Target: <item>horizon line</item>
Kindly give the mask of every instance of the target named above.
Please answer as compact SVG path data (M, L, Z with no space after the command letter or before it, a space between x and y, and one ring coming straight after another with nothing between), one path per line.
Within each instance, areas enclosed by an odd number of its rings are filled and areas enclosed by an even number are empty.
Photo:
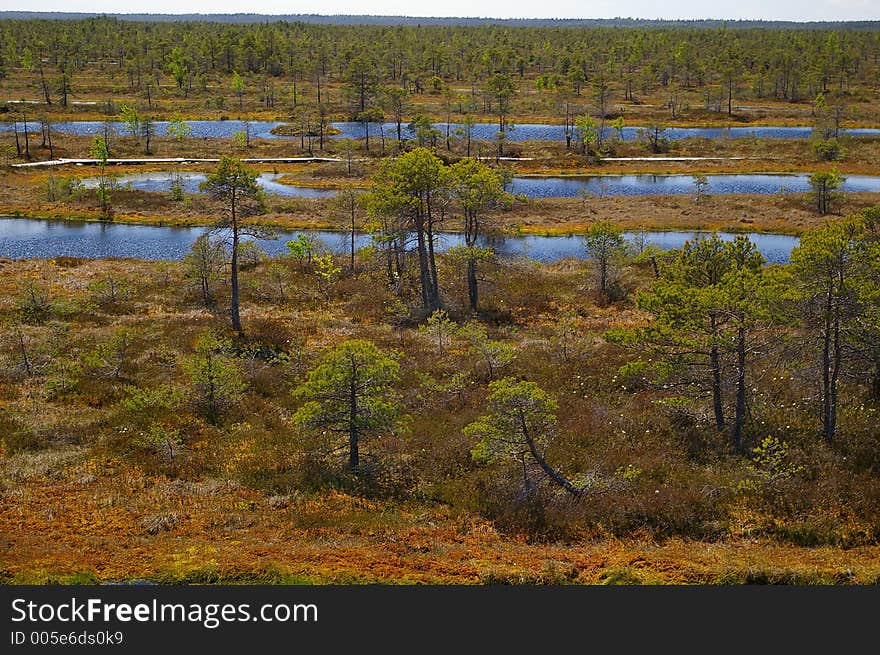
M792 19L707 17L693 18L653 18L634 16L599 17L545 16L515 17L480 16L429 16L398 14L334 13L330 14L314 13L231 12L221 12L207 13L196 11L183 11L175 13L163 12L123 11L104 12L100 11L67 11L2 9L0 13L0 17L6 14L87 16L101 17L138 16L173 17L179 16L216 17L301 17L333 18L338 17L352 18L430 20L535 21L621 21L678 22L733 22L809 24L874 23L880 24L880 19L797 20Z

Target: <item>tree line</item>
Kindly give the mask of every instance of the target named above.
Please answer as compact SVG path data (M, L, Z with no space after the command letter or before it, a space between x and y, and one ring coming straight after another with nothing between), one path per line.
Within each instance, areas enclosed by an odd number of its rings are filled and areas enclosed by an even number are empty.
M144 94L156 91L160 81L170 77L183 93L238 73L256 78L255 86L281 81L294 98L306 82L319 103L321 83L347 81L360 76L371 85L395 85L417 94L431 92L435 78L445 83L483 86L497 73L530 80L544 76L543 85L556 89L563 86L576 95L598 78L608 78L628 101L660 89L721 86L728 108L734 94L790 100L810 99L830 89L851 93L859 86L874 88L880 53L880 34L876 30L733 28L722 25L707 29L692 27L591 27L587 28L483 26L322 25L282 21L258 24L228 24L212 22L138 22L100 17L79 20L0 20L0 71L26 68L50 101L69 85L71 76L98 70Z

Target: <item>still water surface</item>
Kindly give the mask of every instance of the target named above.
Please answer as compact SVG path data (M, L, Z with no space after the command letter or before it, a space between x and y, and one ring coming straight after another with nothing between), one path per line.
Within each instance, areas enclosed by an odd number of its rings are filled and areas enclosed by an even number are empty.
M0 218L0 257L18 258L50 258L61 256L92 258L119 257L153 260L182 258L196 239L206 231L204 227L169 227L12 218ZM569 257L586 258L582 238L575 236L522 236L485 239L485 244L493 246L503 256L524 256L544 262L550 262ZM349 246L349 237L344 232L314 231L281 231L278 239L258 241L263 249L272 256L286 252L285 242L301 234L308 234L321 240L325 247L335 252L345 252ZM748 235L770 263L786 263L792 251L799 239L793 236L752 233ZM645 241L662 249L678 248L699 233L679 231L644 232ZM442 234L439 238L438 251L463 242L459 234ZM368 246L372 241L370 235L360 234L356 236L356 247ZM734 235L722 233L721 238L732 239Z

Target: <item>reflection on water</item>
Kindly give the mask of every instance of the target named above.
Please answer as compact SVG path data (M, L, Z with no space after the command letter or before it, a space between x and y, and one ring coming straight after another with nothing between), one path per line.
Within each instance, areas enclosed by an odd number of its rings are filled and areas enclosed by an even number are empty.
M763 138L776 139L809 137L812 129L806 126L759 126L739 127L709 127L667 128L664 134L667 139L674 140L697 137L714 139L723 138ZM271 130L283 123L275 121L251 121L246 125L244 121L234 120L187 120L191 128L190 138L230 138L236 133L248 129L252 138L279 139L300 139L298 137L273 135ZM531 140L552 141L565 141L564 127L559 125L523 123L511 125L505 138L509 141L519 142ZM90 135L104 132L104 121L64 121L51 124L54 131L68 134ZM364 138L367 128L362 122L336 122L330 125L341 132L327 138ZM494 123L476 123L471 128L471 138L477 140L495 140L498 134L498 126ZM385 139L396 139L397 130L396 123L370 123L368 127L371 137L384 135ZM844 134L855 136L880 136L880 128L854 128L842 130ZM638 140L641 126L627 126L622 129L620 136L625 141ZM465 128L462 124L449 123L450 136L463 138ZM129 132L123 122L110 122L109 126L116 134L125 135ZM154 128L158 136L166 136L169 123L165 121L155 121ZM413 132L405 122L401 128L404 138L414 138ZM434 127L445 136L447 123L433 123ZM0 124L0 131L13 129L9 122ZM617 132L611 128L606 128L605 133L608 138Z
M507 187L511 193L534 198L597 196L672 195L696 193L693 175L600 175L596 176L532 176L514 177ZM810 191L807 174L720 174L706 176L707 186L703 191L710 194L761 194L798 193ZM329 197L337 193L333 190L294 186L278 182L281 174L261 173L257 181L267 193L287 197L316 198ZM149 172L114 177L116 185L144 191L165 192L170 190L172 182L178 174L167 172ZM880 192L880 176L847 175L841 188L845 191ZM179 173L180 184L185 193L200 193L198 186L206 177L204 173ZM97 186L97 178L86 178L83 183L88 189Z
M563 176L557 177L537 176L515 177L508 186L509 192L536 198L593 196L674 195L696 193L695 177L688 175L601 175L597 176ZM707 186L703 191L710 194L761 194L798 193L810 191L808 174L715 174L706 176ZM880 176L846 175L841 189L845 191L880 192Z
M188 228L5 218L0 218L0 257L17 258L47 258L66 256L90 258L123 257L153 260L182 258L196 239L206 231L202 226ZM581 237L539 236L486 238L484 245L491 245L503 256L525 256L545 263L569 257L586 258ZM259 240L261 247L272 256L286 252L285 242L301 234L308 234L321 240L325 247L335 252L343 253L349 248L349 237L345 233L324 231L282 231L277 240ZM752 233L748 235L769 262L783 263L788 261L791 251L798 243L798 237ZM644 233L646 244L653 244L662 249L676 248L698 235L694 232L669 231ZM442 251L463 241L462 236L455 234L441 234L437 250ZM372 241L370 235L360 233L356 238L356 247L368 246ZM722 238L731 239L734 235L722 234Z
M198 185L206 179L206 174L202 173L184 172L179 173L167 172L150 172L113 176L113 183L121 187L144 191L157 192L169 192L175 180L179 180L181 188L184 193L201 193ZM269 194L290 197L317 198L334 196L336 192L332 190L318 189L288 185L277 181L282 174L263 173L258 176L257 181L264 191ZM85 188L95 188L98 184L98 178L87 178L82 181Z

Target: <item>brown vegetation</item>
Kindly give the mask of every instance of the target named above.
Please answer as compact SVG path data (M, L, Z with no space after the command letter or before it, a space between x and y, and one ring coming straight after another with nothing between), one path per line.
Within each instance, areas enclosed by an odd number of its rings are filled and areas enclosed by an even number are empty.
M776 376L802 374L770 361L758 365L762 388L755 400L749 447L765 434L783 432L792 447L791 477L764 487L750 459L730 456L702 418L684 425L654 402L665 393L621 384L617 371L631 356L600 339L605 329L643 324L646 317L628 300L599 307L582 263L564 262L548 267L520 263L491 274L481 321L516 353L504 375L526 375L558 397L561 434L550 454L566 471L586 473L592 485L579 503L543 491L540 511L520 504L506 468L472 463L462 428L483 410L486 368L458 337L441 354L401 311L399 301L369 260L358 260L358 273L337 278L327 293L317 290L311 268L281 260L286 295L280 297L267 262L243 272L242 316L246 335L230 355L248 388L217 424L185 401L160 423L182 438L172 460L162 448L145 445L143 416L125 408L126 384L149 390L161 384L189 394L184 362L195 356L195 340L207 330L224 333L226 292L220 292L217 308L201 308L198 290L184 279L181 264L61 259L1 263L0 298L7 316L30 280L48 298L44 314L15 328L5 327L0 406L4 449L0 465L0 531L5 535L0 573L6 582L64 582L145 578L169 582L262 581L266 582L579 583L875 583L878 579L878 497L875 406L847 405L841 442L832 449L812 434L810 411L798 403L802 382L775 383ZM401 390L410 422L368 446L368 473L351 477L335 459L321 459L312 438L289 421L297 404L290 391L327 347L349 338L369 339L385 349L402 351ZM133 344L115 377L88 355L127 329ZM454 319L466 320L466 287L443 260L444 298ZM646 284L651 270L635 268L626 283ZM22 370L18 334L31 356L31 374ZM106 281L113 280L119 293L110 299ZM435 382L420 382L419 373L428 372ZM464 381L448 385L458 371Z

